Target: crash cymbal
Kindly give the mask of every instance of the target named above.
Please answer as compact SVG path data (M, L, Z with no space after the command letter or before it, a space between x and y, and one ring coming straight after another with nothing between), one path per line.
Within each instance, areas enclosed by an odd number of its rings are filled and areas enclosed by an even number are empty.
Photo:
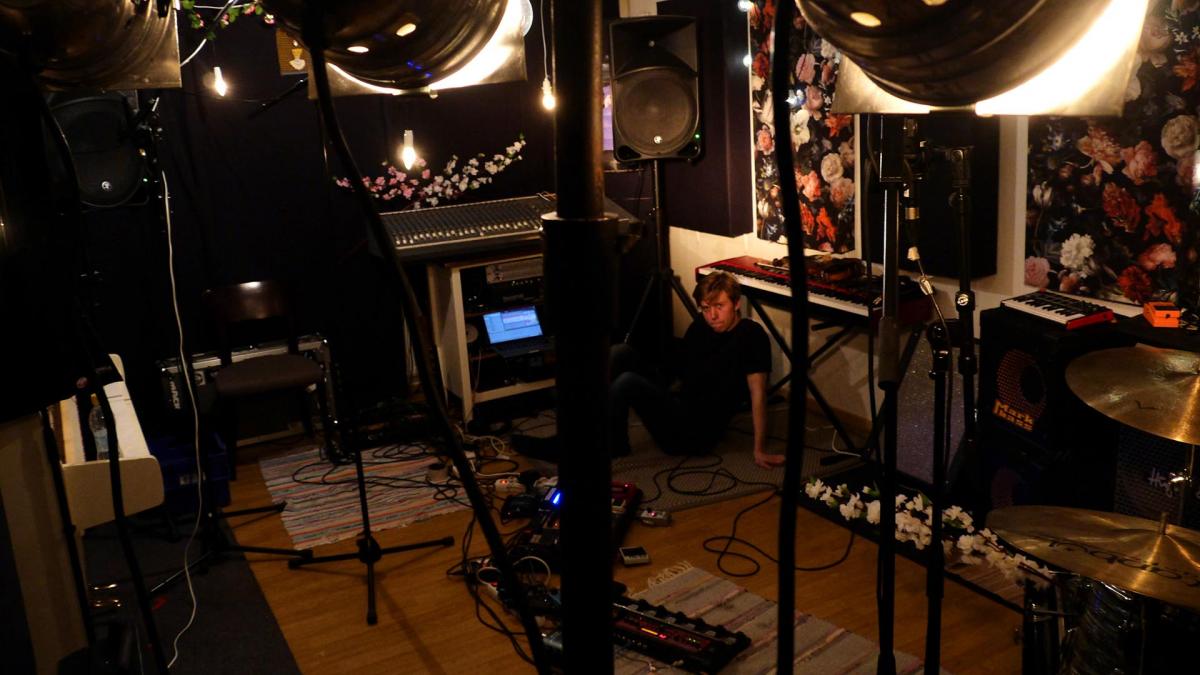
M1200 354L1190 352L1138 345L1131 347L1105 349L1086 354L1072 361L1066 369L1066 381L1071 390L1090 407L1119 422L1156 436L1194 445L1200 444Z
M1013 506L992 511L987 518L988 527L1007 543L1046 563L1132 592L1200 612L1200 532L1126 515L1055 506Z

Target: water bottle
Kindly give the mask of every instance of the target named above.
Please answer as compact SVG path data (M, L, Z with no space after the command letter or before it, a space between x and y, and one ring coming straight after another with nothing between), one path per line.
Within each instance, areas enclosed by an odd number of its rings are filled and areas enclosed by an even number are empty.
M97 454L97 459L103 460L108 458L109 447L104 413L101 408L96 394L91 394L91 408L88 414L88 424L94 440Z

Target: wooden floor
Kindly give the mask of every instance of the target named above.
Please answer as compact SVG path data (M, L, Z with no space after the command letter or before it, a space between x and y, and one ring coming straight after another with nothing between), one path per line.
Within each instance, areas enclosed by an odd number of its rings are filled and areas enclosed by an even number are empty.
M455 546L390 554L377 567L378 625L368 626L365 621L366 598L365 567L355 560L289 570L284 560L250 554L251 566L303 673L403 673L532 672L532 668L518 658L507 638L483 627L474 616L474 604L460 579L444 573L460 559L459 545L470 515L465 510L403 528L376 533L381 546L392 546L451 535ZM1020 671L1019 614L954 583L947 583L943 612L942 666L952 673L1016 673ZM836 568L818 573L797 573L796 608L876 640L875 545L858 538L848 559ZM762 496L755 495L675 513L670 528L650 528L634 523L625 544L645 546L654 560L650 566L616 570L615 576L634 591L644 587L646 579L672 564L685 561L718 575L715 555L705 552L700 543L707 537L728 532L735 513ZM926 609L923 569L905 559L897 559L896 649L923 656ZM801 508L798 521L797 565L814 566L837 559L846 544L848 531ZM287 547L292 545L277 515L234 521L236 537L244 545ZM742 518L738 535L774 552L778 499ZM270 501L256 463L243 463L232 486L233 508L266 504ZM776 599L775 567L766 561L758 575L733 581L767 598ZM353 540L316 549L318 555L355 551ZM471 551L485 553L483 538L477 531ZM255 454L241 451L242 462L249 462Z

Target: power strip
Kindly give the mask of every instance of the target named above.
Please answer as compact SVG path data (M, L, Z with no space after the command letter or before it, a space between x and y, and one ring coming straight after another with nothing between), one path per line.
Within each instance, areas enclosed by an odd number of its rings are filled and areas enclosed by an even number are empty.
M494 483L494 489L497 495L511 495L522 494L526 492L525 486L515 477L498 478Z

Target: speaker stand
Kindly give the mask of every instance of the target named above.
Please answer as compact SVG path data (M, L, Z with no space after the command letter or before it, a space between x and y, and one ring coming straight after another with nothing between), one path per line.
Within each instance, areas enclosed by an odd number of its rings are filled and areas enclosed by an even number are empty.
M672 329L670 297L664 291L662 284L668 283L694 321L701 316L670 265L669 238L662 207L662 180L660 172L660 159L651 160L656 267L648 279L628 330L623 339L626 344L630 342L653 290L657 288L659 292L658 358L663 358L667 352L667 342Z

